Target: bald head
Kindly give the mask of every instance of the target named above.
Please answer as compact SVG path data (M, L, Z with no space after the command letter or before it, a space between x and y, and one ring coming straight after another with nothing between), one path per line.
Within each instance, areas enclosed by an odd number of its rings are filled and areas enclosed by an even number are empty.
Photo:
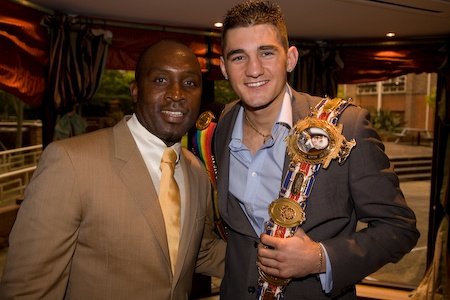
M198 74L201 74L201 68L196 57L191 48L180 42L175 40L160 40L149 47L142 53L140 57L136 66L135 77L136 81L139 82L141 78L143 73L148 67L148 63L150 63L159 60L163 57L178 56L182 56L186 58L191 59L195 61L194 65L198 65Z

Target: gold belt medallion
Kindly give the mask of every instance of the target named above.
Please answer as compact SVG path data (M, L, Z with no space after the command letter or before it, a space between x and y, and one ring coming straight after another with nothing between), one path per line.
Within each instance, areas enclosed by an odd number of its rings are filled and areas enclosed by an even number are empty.
M292 134L287 137L287 147L288 153L292 161L296 163L322 164L322 168L326 169L329 165L332 159L338 158L340 164L344 162L351 150L356 144L355 140L347 141L342 132L342 123L335 126L327 121L312 117L308 117L297 122L294 127Z
M199 116L196 122L196 128L199 130L203 130L207 128L214 118L214 114L210 111L205 111Z
M269 215L276 224L284 227L289 228L294 227L299 225L305 221L305 211L301 208L300 204L291 199L285 198L280 198L271 202L269 206Z

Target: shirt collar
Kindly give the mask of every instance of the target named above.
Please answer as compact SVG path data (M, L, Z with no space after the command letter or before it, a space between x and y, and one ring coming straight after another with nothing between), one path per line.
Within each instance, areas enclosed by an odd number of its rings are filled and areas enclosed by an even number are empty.
M289 86L286 83L286 87L284 96L283 101L278 119L276 123L288 125L288 129L292 128L292 99L292 92Z
M280 112L276 124L280 124L287 127L290 130L292 127L292 93L290 87L286 83L286 88ZM242 143L243 135L243 126L244 110L243 106L241 106L238 113L235 124L232 134L232 143L234 146L236 142Z
M161 153L161 157L163 152L167 146L162 140L150 132L140 123L135 114L133 114L131 118L126 122L142 154L146 153L145 149L149 149L153 148L154 149ZM176 152L177 156L177 164L180 158L181 148L181 144L179 141L170 147Z

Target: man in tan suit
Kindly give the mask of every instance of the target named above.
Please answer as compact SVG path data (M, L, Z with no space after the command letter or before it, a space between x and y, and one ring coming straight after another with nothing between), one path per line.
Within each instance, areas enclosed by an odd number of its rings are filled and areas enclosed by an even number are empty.
M188 47L177 42L164 40L146 50L137 64L136 81L131 84L130 90L136 105L135 115L125 118L115 127L52 143L46 148L30 183L10 237L10 245L4 273L0 287L0 299L188 299L194 272L222 277L225 246L213 233L210 184L206 173L198 159L180 145L181 138L192 125L198 114L201 95L201 72L197 59ZM158 195L161 172L159 166L162 154L166 147L172 147L177 153L178 158L174 176L181 191L181 234L177 259L172 273L165 226Z

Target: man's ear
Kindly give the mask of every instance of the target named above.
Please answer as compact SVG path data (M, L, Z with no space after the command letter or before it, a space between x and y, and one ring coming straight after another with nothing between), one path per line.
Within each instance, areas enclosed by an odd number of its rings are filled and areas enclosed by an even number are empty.
M130 93L133 103L137 103L138 92L138 88L137 83L134 79L130 84L129 90L130 88Z
M292 46L288 49L287 54L287 59L286 68L287 72L291 72L295 67L297 63L299 54L297 48L294 46Z
M225 66L225 64L223 56L221 56L220 59L220 67L223 75L226 80L228 80L228 76Z

